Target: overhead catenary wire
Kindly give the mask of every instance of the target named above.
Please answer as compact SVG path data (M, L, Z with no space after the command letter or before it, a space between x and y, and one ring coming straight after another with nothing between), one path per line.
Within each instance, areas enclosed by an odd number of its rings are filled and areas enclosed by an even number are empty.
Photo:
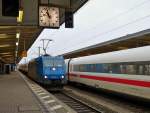
M132 11L137 9L137 7L143 6L143 5L148 3L149 1L150 3L150 0L146 0L146 1L140 3L130 8L124 12L120 13L119 14L112 17L104 21L99 24L96 24L96 26L91 28L89 28L85 31L87 32L90 31L94 31L97 27L98 26L102 26L106 24L108 24L112 22L118 18L131 12ZM73 39L76 40L81 40L77 38L78 39ZM82 35L82 33L79 34ZM76 36L79 37L79 36L80 35ZM84 30L83 33L85 32ZM91 39L90 37L89 39ZM107 31L106 30L106 32L107 32ZM92 37L92 39L93 39L93 38ZM88 39L87 38L87 40L88 40ZM71 41L72 41L72 40L71 39ZM69 42L68 41L68 43L69 43Z
M89 29L89 31L95 30L97 27L97 26L101 26L109 23L113 21L115 20L113 19L117 19L117 18L126 14L134 10L136 10L136 8L142 6L147 3L150 2L150 0L147 0L143 2L131 8L130 8L124 12L121 13L109 19L108 19L104 22L98 25L97 23L96 27L92 28ZM98 38L100 38L96 36L98 36L109 33L113 31L117 30L126 26L140 21L144 19L149 17L150 15L149 15L142 17L127 23L119 26L112 29L98 34L88 38L85 39L89 41L86 41L87 42L88 42L94 39ZM83 41L78 43L78 45L83 44L85 41L84 39ZM67 47L62 48L65 49L69 47ZM76 40L81 40L77 38ZM87 30L86 32L88 32ZM72 47L74 47L73 45Z
M85 43L92 41L89 39L93 38L92 39L100 38L98 37L101 36L105 34L107 34L119 29L131 24L133 24L147 18L150 18L150 15L146 15L148 16L145 16L141 18L139 18L133 21L122 25L108 31L98 34L87 39L85 39L89 41L86 41L87 42ZM83 42L86 42L84 41L79 43L78 42L78 46L81 44L83 44Z

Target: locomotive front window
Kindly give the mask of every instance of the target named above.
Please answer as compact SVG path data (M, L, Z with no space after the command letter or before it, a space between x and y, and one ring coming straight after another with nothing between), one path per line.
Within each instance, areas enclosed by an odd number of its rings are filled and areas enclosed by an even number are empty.
M60 67L64 66L64 60L60 60L50 59L46 59L48 60L44 60L43 63L44 67Z
M64 65L64 61L62 60L55 60L54 62L54 66L56 67L59 66L57 67L62 67Z
M46 67L50 67L53 66L53 60L50 60L48 59L43 61L43 65Z

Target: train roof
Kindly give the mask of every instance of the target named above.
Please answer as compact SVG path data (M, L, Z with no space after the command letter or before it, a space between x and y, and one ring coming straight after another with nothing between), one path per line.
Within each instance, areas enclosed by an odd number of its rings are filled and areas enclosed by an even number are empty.
M124 62L129 62L144 61L150 61L150 46L143 46L145 47L140 47L126 50L122 50L113 52L106 53L94 55L82 57L72 59L71 63L76 64L83 64L98 63L109 63Z

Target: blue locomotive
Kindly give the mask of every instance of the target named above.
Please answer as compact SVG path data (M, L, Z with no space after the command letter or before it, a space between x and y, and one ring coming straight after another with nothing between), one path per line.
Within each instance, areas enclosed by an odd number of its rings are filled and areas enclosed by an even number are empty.
M30 78L39 83L45 86L47 86L52 89L52 88L57 89L62 89L64 84L66 84L67 80L66 79L65 64L63 56L55 56L55 57L47 55L42 55L44 56L41 56L30 61L28 65L27 74Z

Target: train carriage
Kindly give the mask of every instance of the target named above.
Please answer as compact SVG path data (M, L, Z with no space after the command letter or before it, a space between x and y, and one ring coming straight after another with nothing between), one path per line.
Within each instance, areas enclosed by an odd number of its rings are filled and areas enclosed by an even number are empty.
M150 56L149 49L150 51L150 46L144 46L146 47L142 47L131 49L118 51L100 54L88 56L77 58L72 59L69 64L69 81L83 84L97 88L99 88L117 92L142 98L149 99L150 99Z

